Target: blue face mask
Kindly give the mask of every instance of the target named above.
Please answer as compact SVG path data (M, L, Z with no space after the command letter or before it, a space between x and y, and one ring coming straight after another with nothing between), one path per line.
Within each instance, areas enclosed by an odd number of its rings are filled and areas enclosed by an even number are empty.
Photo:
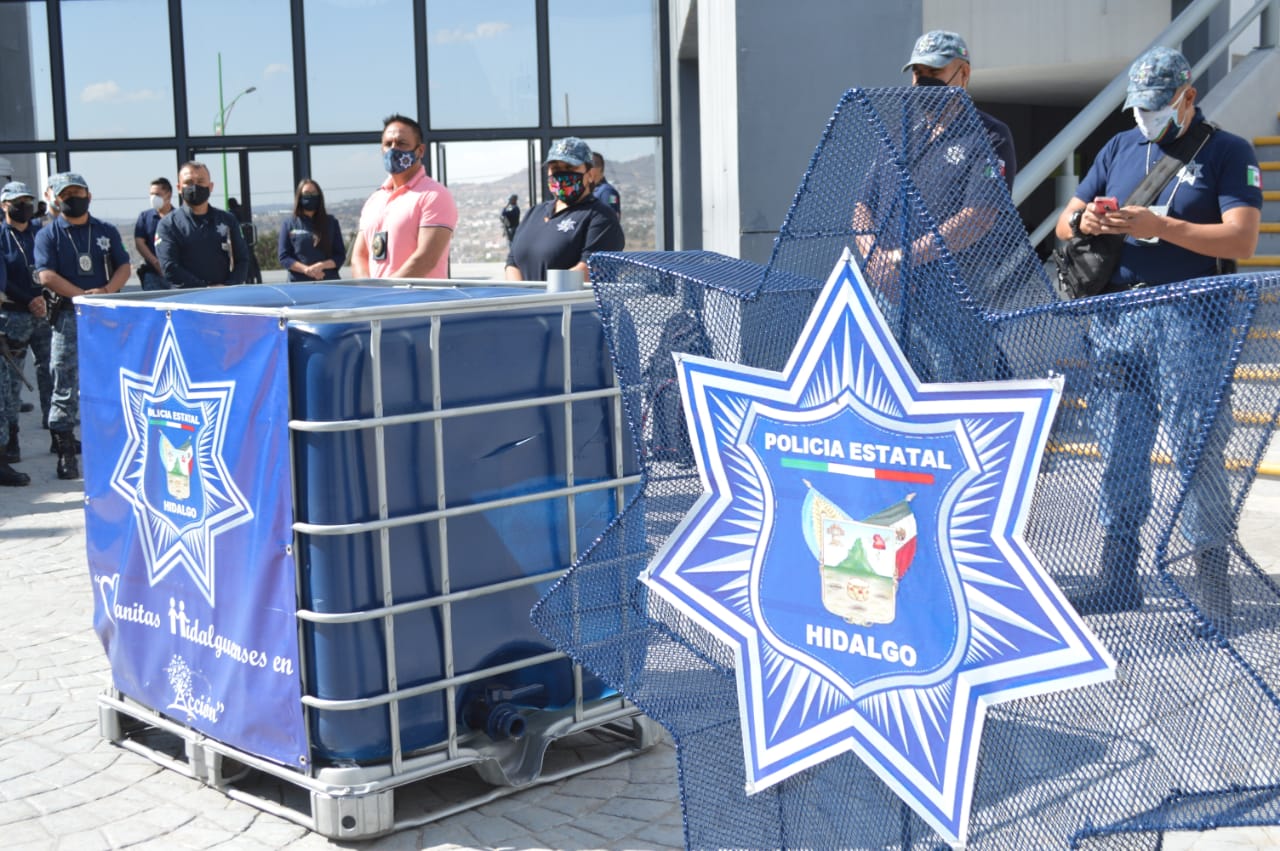
M390 174L399 174L413 167L418 161L418 157L415 151L406 151L390 148L383 152L383 159L384 169Z

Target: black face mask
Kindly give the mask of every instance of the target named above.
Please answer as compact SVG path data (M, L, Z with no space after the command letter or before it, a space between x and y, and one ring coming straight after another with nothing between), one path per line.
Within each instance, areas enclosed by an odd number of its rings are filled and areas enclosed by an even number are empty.
M70 219L82 217L87 214L90 203L90 199L82 196L75 196L73 197L65 198L60 201L61 210L65 217Z
M917 76L914 86L923 87L950 86L958 75L959 68L947 80L943 80L937 77L927 76Z
M184 202L189 206L198 206L207 202L210 197L211 191L209 187L194 184L182 187L181 196Z
M25 202L19 203L11 202L8 211L8 216L11 221L17 224L23 224L28 222L32 215L34 208L32 204Z
M320 205L320 196L316 194L304 194L300 196L299 203L301 209L308 211L315 211L319 209Z

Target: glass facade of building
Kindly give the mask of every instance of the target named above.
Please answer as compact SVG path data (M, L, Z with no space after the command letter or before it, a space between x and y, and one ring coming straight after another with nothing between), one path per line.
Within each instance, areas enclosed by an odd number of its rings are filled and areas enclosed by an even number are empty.
M556 137L579 134L606 157L608 178L622 193L629 250L671 246L671 184L666 5L658 0L617 0L593 6L561 0L146 0L0 0L0 157L10 160L15 177L42 185L48 173L69 169L83 172L92 189L94 214L119 225L129 244L134 219L147 205L148 182L158 176L175 180L179 163L196 158L210 165L217 205L232 197L251 210L263 238L273 238L303 176L320 182L329 209L351 233L362 202L384 178L378 145L384 116L397 112L419 119L429 142L428 169L454 191L461 217L452 252L453 263L501 261L506 249L497 213L510 194L519 194L522 208L543 199L541 154Z

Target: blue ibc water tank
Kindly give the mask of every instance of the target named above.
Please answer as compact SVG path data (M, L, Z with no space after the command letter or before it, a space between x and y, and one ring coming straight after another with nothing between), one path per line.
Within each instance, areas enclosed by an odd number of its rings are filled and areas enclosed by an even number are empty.
M389 530L391 593L396 604L423 600L443 593L443 556L447 554L449 591L473 590L567 566L571 556L567 499L559 498L458 516L441 522L398 527ZM445 408L562 394L564 387L564 355L559 307L443 315L440 336L440 394ZM444 506L453 507L565 487L567 465L564 405L551 405L443 420ZM292 417L312 421L349 420L374 416L370 323L294 321L288 326ZM356 523L379 518L374 429L326 433L302 432L294 434L295 519L324 525ZM550 585L545 582L451 603L451 635L456 676L534 656L553 649L531 625L528 612ZM298 551L301 607L324 613L364 612L383 606L384 589L378 532L349 535L302 535ZM389 692L384 624L377 620L338 624L303 624L306 694L344 700L378 696ZM445 741L450 711L463 729L467 705L492 684L521 690L520 705L540 709L561 707L573 701L572 665L562 660L515 671L460 690L452 708L443 689L400 702L399 721L402 752L424 749ZM165 300L335 310L444 300L523 296L529 291L506 288L426 290L301 284L176 293ZM383 415L391 416L431 410L433 393L429 317L382 320ZM388 514L394 518L438 509L434 424L426 422L384 428ZM312 757L319 762L378 762L391 757L390 714L386 705L357 710L311 710ZM444 677L445 620L440 606L394 616L395 673L399 689L430 683ZM603 399L575 402L572 409L572 454L576 485L616 476L614 403ZM592 306L582 304L571 316L569 361L574 391L608 388L614 382L601 324ZM602 533L619 508L613 488L574 497L578 551L583 551ZM591 699L607 693L601 681L584 673L584 698ZM635 472L635 451L624 437L625 473Z
M469 514L437 522L395 528L389 533L393 600L399 604L443 594L443 561L447 553L450 592L473 590L570 564L568 502L561 498ZM445 408L558 394L563 391L564 369L559 309L528 311L445 316L440 335L440 392ZM555 405L443 420L445 506L455 507L567 485L564 407ZM372 417L373 390L368 325L293 325L289 331L293 416L312 421ZM378 518L373 430L295 435L295 460L298 520L325 524L354 523ZM455 675L526 658L552 649L530 624L529 610L548 587L541 583L450 604ZM351 536L309 536L300 543L303 605L318 611L363 611L381 606L384 594L377 532ZM315 625L304 630L311 694L348 700L387 692L385 634L380 620L354 624ZM384 429L389 515L395 517L439 509L433 424L419 423ZM384 415L430 410L433 391L427 319L384 321L382 333ZM318 758L364 761L386 759L390 752L389 714L385 706L365 710L312 712L312 735ZM444 617L438 606L394 617L396 676L401 689L444 677ZM592 400L573 404L573 460L577 484L614 476L614 418L609 400ZM570 361L574 391L608 387L613 381L598 317L586 307L572 317ZM425 748L445 740L449 708L442 690L401 702L399 715L402 750ZM504 685L542 685L526 702L540 708L561 706L573 700L571 665L563 660L501 676ZM602 491L574 497L578 546L585 550L617 512L614 492ZM604 686L588 678L586 698L601 696Z

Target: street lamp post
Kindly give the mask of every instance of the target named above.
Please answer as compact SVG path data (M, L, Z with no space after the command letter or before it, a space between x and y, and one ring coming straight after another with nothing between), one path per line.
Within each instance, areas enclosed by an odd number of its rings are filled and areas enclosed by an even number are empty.
M224 107L223 100L222 59L220 51L218 55L219 113L214 122L214 136L225 136L225 130L226 122L233 108L238 100L245 95L256 91L256 86L250 86L240 92ZM224 210L228 204L229 190L227 180L227 161L225 143L221 152L222 174L222 184L224 188Z

